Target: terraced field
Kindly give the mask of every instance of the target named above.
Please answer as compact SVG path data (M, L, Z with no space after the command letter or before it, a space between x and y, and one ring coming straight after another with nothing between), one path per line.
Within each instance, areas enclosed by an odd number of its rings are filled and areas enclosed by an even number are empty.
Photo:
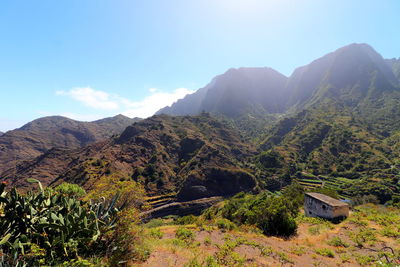
M174 193L170 193L172 194L161 195L149 197L146 198L147 203L152 207L150 208L156 208L161 206L167 204L174 202L176 199L176 194Z
M348 199L350 197L344 193L343 189L347 188L353 181L349 179L342 177L338 177L318 176L314 176L310 174L305 174L301 177L296 180L303 186L308 189L323 188L321 187L336 190L342 198Z

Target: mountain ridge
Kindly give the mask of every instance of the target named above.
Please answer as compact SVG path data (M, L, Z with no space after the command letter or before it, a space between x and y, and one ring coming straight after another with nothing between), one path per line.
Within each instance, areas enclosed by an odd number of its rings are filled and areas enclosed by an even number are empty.
M138 120L119 115L109 118L92 122L82 122L60 116L51 116L40 118L28 123L17 129L9 131L0 136L0 171L3 171L11 167L21 160L25 160L34 158L54 147L61 147L74 148L81 147L86 145L112 136L112 135L121 133L125 128Z
M383 204L394 196L400 196L400 163L397 159L400 154L400 87L392 66L367 44L353 44L338 49L295 70L289 78L269 68L251 68L231 69L215 78L207 86L177 102L166 110L175 116L156 115L127 127L124 131L112 137L83 147L66 150L61 148L49 150L37 158L25 161L4 172L0 172L0 176L10 179L12 185L30 187L23 180L29 177L39 179L46 185L54 185L65 181L79 184L90 190L95 183L114 175L122 179L133 179L143 184L150 195L165 194L176 194L179 201L220 195L227 196L239 191L279 190L291 182L297 180L308 186L324 181L323 185L338 191L345 197L356 197L361 194L375 196ZM188 112L190 116L182 116L181 112Z
M296 112L307 106L319 102L328 96L332 98L349 93L361 98L382 92L374 92L372 87L373 83L380 82L379 89L392 90L400 88L399 80L393 71L398 69L400 74L400 64L397 60L387 61L368 44L359 44L355 43L340 48L317 59L306 65L295 69L291 76L287 77L270 68L248 68L230 69L223 74L216 77L206 86L167 107L161 109L155 114L182 115L195 115L203 111L224 115L228 117L239 117L244 114L255 114L259 112L272 114L276 113L283 114L289 112ZM227 106L225 110L216 109L214 104L219 102L219 106ZM246 76L246 83L241 84L244 78L241 76ZM361 100L347 99L348 102ZM348 91L338 92L339 88ZM262 86L257 83L263 79ZM343 88L344 84L352 88ZM232 112L228 107L237 111ZM268 75L274 77L269 80ZM256 95L255 100L250 97ZM367 75L374 75L366 78Z

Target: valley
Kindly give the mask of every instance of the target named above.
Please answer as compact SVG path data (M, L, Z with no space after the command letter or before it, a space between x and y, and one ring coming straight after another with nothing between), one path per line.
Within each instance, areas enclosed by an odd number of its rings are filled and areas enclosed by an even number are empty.
M385 59L368 44L349 44L296 69L289 78L270 68L245 68L231 69L215 78L204 87L145 119L129 118L121 115L91 122L81 122L59 116L40 118L19 128L0 135L0 226L7 230L0 231L0 246L7 247L4 251L27 255L26 262L37 264L41 261L53 264L71 260L86 260L94 266L115 266L120 263L135 266L309 266L367 266L383 262L391 267L399 261L400 155L400 96L399 59ZM319 192L345 201L352 206L351 216L337 225L321 219L303 217L304 192ZM84 221L83 229L74 236L71 229ZM63 251L47 259L43 251ZM36 228L44 231L40 234L34 233ZM68 217L68 211L75 212L73 217ZM116 253L108 251L114 245ZM66 221L73 222L68 229Z

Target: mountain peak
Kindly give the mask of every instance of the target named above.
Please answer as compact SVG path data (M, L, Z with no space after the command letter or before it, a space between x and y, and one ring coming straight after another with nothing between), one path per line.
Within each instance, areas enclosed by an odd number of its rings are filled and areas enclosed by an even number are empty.
M206 87L200 89L195 93L187 96L183 99L178 101L171 106L160 110L155 114L184 115L193 115L201 113L203 111L224 115L230 117L236 117L246 113L256 114L265 113L275 113L279 112L279 104L277 98L281 99L287 77L271 68L266 67L258 68L232 68L214 78Z

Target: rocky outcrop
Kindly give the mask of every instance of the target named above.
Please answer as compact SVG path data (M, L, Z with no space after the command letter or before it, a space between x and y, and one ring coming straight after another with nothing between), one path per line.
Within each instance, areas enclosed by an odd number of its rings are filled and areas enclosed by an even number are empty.
M250 174L241 170L221 168L208 168L203 170L202 174L197 173L193 173L185 180L183 188L180 191L177 198L182 201L187 201L195 199L216 196L230 196L243 191L251 191L257 184L255 178Z
M147 221L155 218L159 218L164 217L170 215L174 215L183 216L191 214L196 215L200 215L202 211L208 208L218 202L224 198L216 196L216 197L198 199L196 200L184 202L175 202L161 206L143 213L141 215L144 221Z

